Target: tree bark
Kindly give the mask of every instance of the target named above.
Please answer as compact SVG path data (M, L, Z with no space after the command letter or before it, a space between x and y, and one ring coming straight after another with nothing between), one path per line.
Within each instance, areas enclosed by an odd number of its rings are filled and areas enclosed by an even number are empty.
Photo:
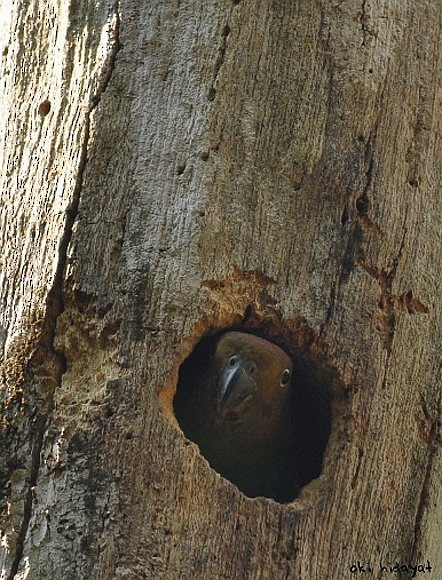
M430 0L312 1L135 2L131 0L48 3L18 0L1 7L3 112L0 116L2 189L0 293L2 364L1 500L0 509L2 579L269 578L350 578L358 561L376 578L386 577L380 565L431 565L435 578L441 567L440 353L441 305L440 280L442 4ZM332 397L331 431L318 479L306 477L300 497L290 504L246 496L211 469L194 444L184 437L174 417L173 403L180 367L203 337L230 327L253 331L275 341L292 354L302 384L318 389L317 405ZM309 387L297 391L300 401L309 396ZM305 455L316 452L301 440Z

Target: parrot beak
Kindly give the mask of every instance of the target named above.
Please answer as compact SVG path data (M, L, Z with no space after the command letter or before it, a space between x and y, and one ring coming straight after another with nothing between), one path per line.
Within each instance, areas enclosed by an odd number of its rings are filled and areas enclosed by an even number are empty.
M256 384L247 369L251 367L242 360L238 358L235 364L227 366L221 371L217 386L216 399L216 408L220 417L224 419L230 413L234 412L243 402L251 397L256 391Z

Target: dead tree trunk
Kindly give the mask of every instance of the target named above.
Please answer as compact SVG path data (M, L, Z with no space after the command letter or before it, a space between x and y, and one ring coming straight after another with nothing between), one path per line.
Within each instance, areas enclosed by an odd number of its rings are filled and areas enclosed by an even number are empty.
M380 0L376 2L288 0L201 2L115 0L51 3L17 0L1 7L2 76L2 192L0 293L2 358L1 517L2 579L268 578L339 579L354 576L358 560L377 579L388 574L381 566L430 564L436 576L442 565L437 532L440 527L440 285L442 4L434 1ZM280 344L292 355L300 386L294 400L314 399L297 437L304 459L314 456L320 472L304 472L301 496L290 504L247 497L215 472L181 432L174 417L173 402L180 366L203 336L231 327L251 330Z

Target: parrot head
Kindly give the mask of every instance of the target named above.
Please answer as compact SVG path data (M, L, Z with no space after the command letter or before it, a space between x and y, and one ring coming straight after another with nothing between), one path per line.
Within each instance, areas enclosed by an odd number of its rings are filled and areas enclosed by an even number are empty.
M288 355L280 348L274 344L258 336L240 332L230 331L221 336L218 342L213 356L214 380L212 387L212 395L218 421L235 423L246 421L248 416L256 420L267 420L287 402L292 371L292 362Z

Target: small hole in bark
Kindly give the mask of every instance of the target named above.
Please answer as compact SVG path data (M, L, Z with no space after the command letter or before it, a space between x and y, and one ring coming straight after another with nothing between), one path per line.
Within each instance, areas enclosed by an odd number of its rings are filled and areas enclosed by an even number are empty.
M209 152L207 151L205 151L200 153L200 159L203 161L207 161L209 158Z
M213 101L215 99L216 93L216 91L213 87L209 89L208 93L207 98L209 101Z
M418 179L414 178L416 179L410 179L408 182L411 187L415 188L419 186L419 182Z
M186 168L186 165L184 164L179 164L176 171L177 173L177 175L182 175L184 172Z
M202 338L180 368L176 393L173 402L175 416L185 436L197 444L212 468L234 484L248 497L268 497L280 503L287 503L296 499L301 488L321 475L323 460L332 427L331 405L334 380L333 372L306 348L306 336L301 337L299 329L281 328L270 322L252 317L249 310L246 326L235 326ZM290 387L281 386L282 378L292 365ZM246 371L251 362L256 366L256 372L251 375Z
M341 218L341 225L343 226L348 222L349 218L348 211L347 207L345 207L342 213Z
M38 110L39 115L43 117L47 115L50 111L51 108L51 104L49 100L44 100L44 101L40 103Z
M356 201L356 209L359 215L363 216L367 214L369 209L369 202L368 198L366 194L362 194Z
M3 49L2 54L3 56L7 56L9 49L8 45L7 47L6 45Z

